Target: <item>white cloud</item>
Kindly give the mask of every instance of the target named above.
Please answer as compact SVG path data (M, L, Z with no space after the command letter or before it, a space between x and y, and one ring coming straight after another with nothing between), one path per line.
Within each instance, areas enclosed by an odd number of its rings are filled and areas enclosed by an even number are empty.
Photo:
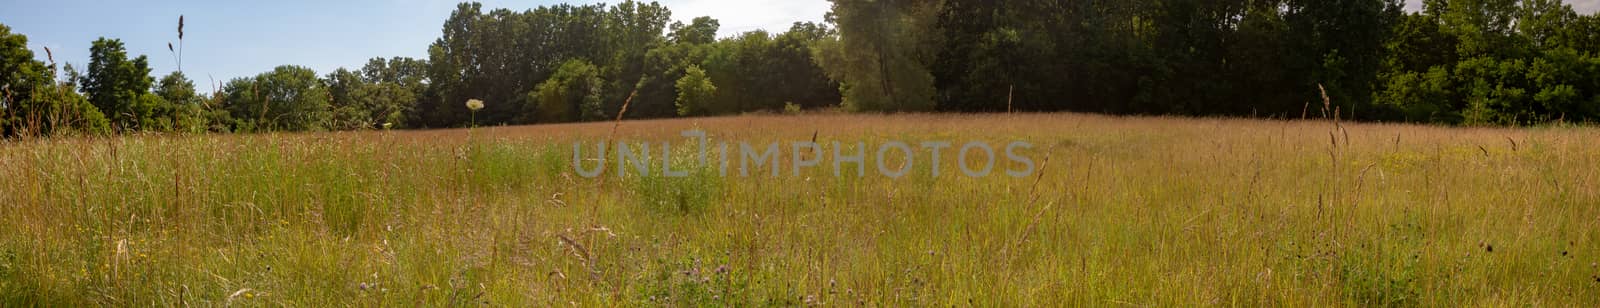
M1569 3L1577 11L1581 13L1593 13L1600 10L1600 0L1570 0L1565 2Z
M709 16L718 20L721 25L719 36L729 36L744 32L762 29L775 33L787 31L794 22L805 21L820 22L831 7L831 3L825 0L664 0L660 2L672 10L674 19L686 22L700 16Z

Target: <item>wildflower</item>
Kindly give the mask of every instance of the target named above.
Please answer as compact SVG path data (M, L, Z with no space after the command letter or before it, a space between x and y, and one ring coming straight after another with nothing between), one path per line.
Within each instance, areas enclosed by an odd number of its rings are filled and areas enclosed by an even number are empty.
M391 129L393 125L392 123L387 123L387 122L382 124L382 128L385 130L387 130Z
M477 125L475 124L476 112L484 107L484 102L478 99L469 99L466 103L466 107L470 110L472 115L469 124L469 128ZM469 131L469 140L470 138L470 129Z

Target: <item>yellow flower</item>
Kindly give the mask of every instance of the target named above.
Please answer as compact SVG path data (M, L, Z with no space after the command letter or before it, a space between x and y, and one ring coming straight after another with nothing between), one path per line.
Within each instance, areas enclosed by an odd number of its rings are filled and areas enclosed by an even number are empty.
M466 106L469 110L476 111L480 110L480 109L484 108L484 102L480 100L476 99L471 99L466 102Z

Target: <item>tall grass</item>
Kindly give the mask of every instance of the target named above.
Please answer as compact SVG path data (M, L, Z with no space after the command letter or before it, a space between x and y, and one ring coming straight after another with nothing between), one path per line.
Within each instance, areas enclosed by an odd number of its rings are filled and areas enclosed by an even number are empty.
M1600 291L1600 151L1590 145L1598 132L1587 128L1490 129L1342 123L1331 138L1329 122L1115 117L1063 114L853 116L849 115L758 116L476 129L442 131L38 139L0 145L0 306L61 305L606 305L1149 306L1596 306ZM571 142L605 139L674 144L674 152L694 148L677 134L688 128L704 129L715 140L763 142L818 140L830 154L832 142L1030 140L1042 166L1034 178L964 178L946 154L943 177L933 178L924 154L905 178L834 176L831 165L783 176L722 177L682 160L691 177L625 176L602 181L585 179L570 172Z

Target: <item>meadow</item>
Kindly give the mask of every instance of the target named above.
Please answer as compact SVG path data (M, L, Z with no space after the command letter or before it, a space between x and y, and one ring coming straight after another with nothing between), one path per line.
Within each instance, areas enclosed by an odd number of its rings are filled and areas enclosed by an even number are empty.
M966 115L772 115L447 130L235 135L148 135L3 141L0 150L0 306L185 306L189 305L302 306L569 306L653 305L701 306L1600 306L1600 131L1586 127L1480 128L1207 118L1121 117L1061 113ZM676 151L691 152L680 131L705 130L712 139L756 142L816 140L828 151L832 143L940 140L1029 141L1038 172L1025 178L932 176L928 163L912 164L910 176L894 179L878 175L835 177L829 167L809 169L801 175L723 177L707 166L690 165L688 178L647 175L580 177L572 169L572 143L597 140L672 141Z

